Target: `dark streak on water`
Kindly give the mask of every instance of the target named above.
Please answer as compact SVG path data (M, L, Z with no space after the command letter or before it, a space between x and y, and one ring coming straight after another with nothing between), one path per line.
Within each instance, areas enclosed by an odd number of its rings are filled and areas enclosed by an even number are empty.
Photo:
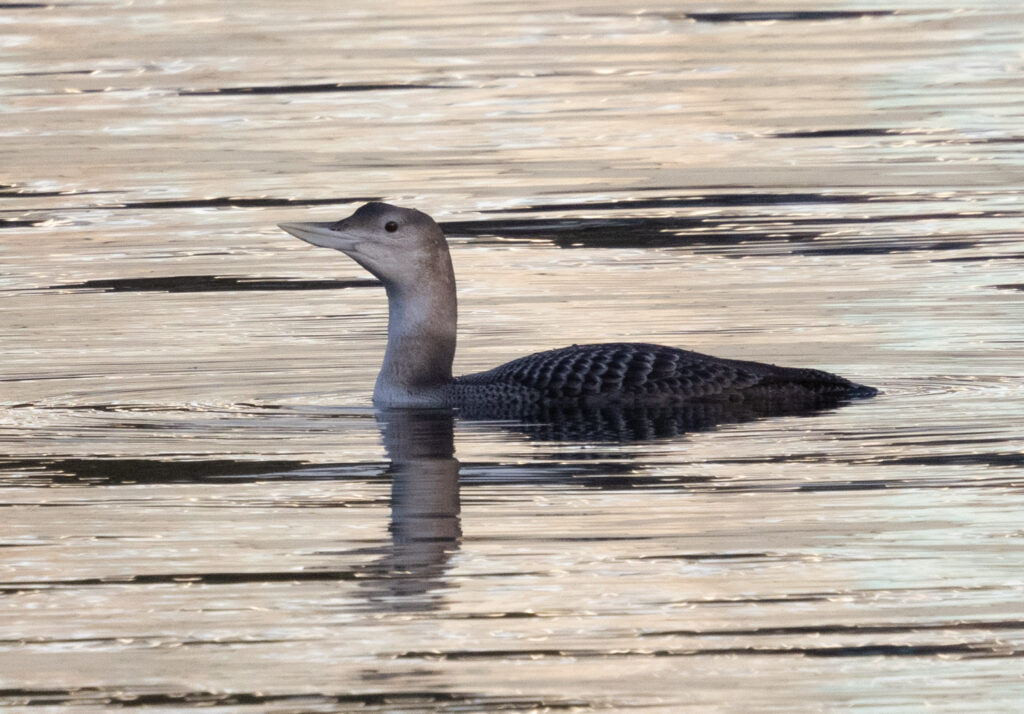
M386 462L315 463L303 461L285 461L201 460L197 459L170 461L155 459L96 458L90 459L43 459L0 460L0 468L22 474L18 484L45 487L78 484L94 486L134 484L260 483L277 480L293 483L305 481L358 482L381 478L387 466ZM523 484L533 482L548 485L563 484L582 488L606 490L631 490L657 488L678 489L689 485L716 488L713 477L698 475L652 476L638 473L639 463L616 463L615 452L588 456L592 461L579 463L565 456L559 458L570 463L549 463L539 468L534 465L518 469L496 462L466 462L462 464L461 484L466 487L511 483ZM0 502L0 507L12 505Z
M83 70L63 70L28 72L4 73L0 73L0 77L44 77L53 76L76 75L94 75L99 70L89 69Z
M853 128L849 129L828 129L779 132L772 134L772 138L789 139L829 139L891 137L897 138L912 137L915 142L921 146L931 146L938 147L949 146L1013 144L1024 142L1024 137L1012 135L977 137L968 137L943 133L932 134L926 131L911 129L863 128Z
M478 221L448 221L441 225L451 235L498 239L499 244L517 240L530 242L547 241L561 248L627 248L641 246L652 248L699 246L736 246L760 242L802 244L791 252L801 255L860 255L952 250L963 250L980 244L966 228L964 236L902 235L853 238L847 235L836 241L827 239L839 228L885 224L915 224L925 221L953 222L1024 217L1024 212L1015 209L980 211L913 211L903 197L883 194L768 193L750 192L682 195L603 201L533 205L502 211L506 213L603 212L610 214L602 217L525 218ZM771 213L725 211L711 215L686 215L697 211L764 206L800 206L864 204L875 205L900 202L900 211L860 216L776 215ZM682 215L642 217L628 215L635 210L679 210ZM1016 236L1009 235L1006 242L1016 242Z
M628 248L640 246L651 248L698 246L732 246L762 241L777 243L812 243L843 225L868 225L874 223L912 223L929 220L948 221L1021 217L1024 213L1014 211L995 211L970 214L937 212L868 217L830 218L790 216L782 218L765 215L724 215L708 217L574 218L547 219L543 218L446 222L441 225L450 235L498 239L498 243L519 240L528 242L547 241L561 248ZM979 241L971 237L903 235L839 241L832 245L818 245L795 248L793 253L805 255L862 255L944 250L961 250L979 245Z
M150 483L154 484L193 483L228 477L243 477L247 480L258 480L265 475L292 471L307 465L301 461L257 461L219 460L165 461L154 459L41 459L37 460L17 460L0 462L3 468L26 473L44 473L53 474L53 484L74 482L98 485L113 485L127 483Z
M284 291L329 290L381 286L378 280L309 280L282 278L254 278L237 276L186 275L179 276L109 279L97 279L74 283L52 285L47 289L58 290L95 290L107 292L153 292L182 293L256 291Z
M396 707L405 712L438 711L437 707L459 711L538 711L568 709L591 709L591 704L583 700L572 699L488 696L470 692L449 692L390 689L379 692L349 693L312 693L302 692L275 694L251 693L229 693L193 690L158 692L120 688L83 687L72 689L27 689L16 688L0 689L0 705L35 707L69 707L100 706L112 708L183 707L202 709L211 707L288 705L295 708L288 711L319 710L324 707L345 707L345 711L352 707Z
M962 256L943 258L933 258L930 262L941 263L947 262L954 263L975 263L1004 260L1017 261L1024 260L1024 253L999 253L1001 254L989 255ZM1000 286L994 286L996 289Z
M234 584L284 582L322 582L355 580L359 575L359 570L333 571L320 570L314 571L304 571L288 570L278 572L153 573L97 578L86 578L42 581L20 580L7 583L0 583L0 591L9 594L49 588L70 588L115 585L119 586L132 585L169 584L177 583Z
M233 197L221 197L186 199L170 199L73 206L62 206L44 209L48 213L90 212L98 210L163 210L209 208L254 208L299 207L327 205L343 205L380 200L380 197L311 198ZM0 198L39 198L104 193L110 193L103 191L61 192L34 192L20 190L0 192ZM0 218L0 229L42 226L47 224L53 217L44 218L26 218L8 219ZM44 210L36 208L36 212Z
M897 14L891 10L853 10L849 11L790 11L736 12L710 12L684 13L676 16L690 19L699 22L717 23L778 22L817 22L858 19L873 17L883 17ZM665 17L672 17L672 15L665 13L649 13Z
M441 85L410 83L316 83L318 84L292 85L248 86L220 88L207 90L189 89L180 90L179 94L185 96L257 95L297 94L343 92L364 92L410 90L415 89L443 89L452 87Z
M853 194L805 192L774 192L748 191L743 193L727 192L680 194L639 198L624 198L613 201L572 202L545 204L535 204L506 209L496 209L503 213L611 210L665 208L696 208L747 207L812 204L851 204L884 202L899 200L894 197L864 193Z
M0 229L11 228L30 227L40 225L46 222L46 219L32 220L4 219L0 218Z
M888 129L856 128L854 129L835 129L800 131L790 132L780 132L772 135L777 138L812 138L816 139L827 138L870 137L875 137L893 135L902 135L906 133L898 130Z
M248 197L211 197L213 198L171 199L59 207L51 210L66 211L82 211L127 209L131 210L213 208L242 208L297 207L327 205L342 205L380 200L379 197L298 198ZM12 194L8 197L32 197L52 195L74 195L72 194L22 193Z
M460 482L464 488L493 486L502 483L539 483L605 491L665 489L724 493L791 492L857 492L877 490L900 491L1014 489L1024 488L1024 481L1014 475L1024 463L1024 456L1018 453L872 459L879 466L945 466L949 464L1011 470L1008 474L962 481L956 477L902 480L897 478L761 483L734 482L700 474L655 476L643 473L652 466L641 461L615 462L616 453L589 452L589 461L573 460L559 454L560 463L531 464L518 468L506 464L468 461L462 464ZM41 459L0 460L0 468L23 474L18 486L54 486L78 484L97 486L137 484L261 483L276 480L292 483L305 481L358 482L379 478L387 463L379 462L314 463L297 460L257 461L231 460L178 460L101 458L85 459ZM808 464L836 462L837 458L828 454L799 454L770 460L775 463ZM715 464L746 463L741 459L717 459ZM0 507L15 505L0 502Z
M608 216L471 220L442 222L442 227L450 236L496 239L498 243L546 241L561 248L599 248L728 247L763 242L794 245L794 255L880 255L909 252L962 250L979 245L968 233L962 236L901 235L853 239L848 236L836 241L826 239L839 227L938 221L948 222L1022 218L1024 213L1017 210L901 212L851 217L787 215L724 211L715 215L687 215L697 210L776 206L872 204L905 202L904 198L885 194L832 194L803 192L783 193L748 192L659 196L611 201L540 204L503 210L502 213L605 212ZM143 201L50 209L60 211L184 209L197 208L262 208L292 206L344 205L382 199L378 197L305 198L219 197L212 198ZM251 287L231 286L226 276L192 288L189 280L202 281L201 277L182 276L182 286L172 292L239 289L327 289L333 287L354 287L355 283L331 284L327 281L312 281L304 288L295 280L258 288L254 278ZM140 279L134 289L131 282L98 285L99 281L53 287L106 287L113 290L163 290L156 281L150 288ZM0 219L0 229L38 226L50 219ZM644 217L629 214L641 210L681 211L683 215ZM997 258L973 256L951 259L969 261ZM9 197L34 195L32 193L5 193ZM57 196L63 193L41 192L38 196Z
M245 208L258 208L292 206L340 205L352 203L381 200L375 197L311 198L302 199L255 197L217 197L203 199L162 200L131 202L119 204L85 207L85 211L96 208L155 209L240 207Z
M562 649L501 650L480 650L441 652L437 651L414 651L397 653L396 657L403 659L453 660L540 658L554 657L579 659L598 658L639 658L722 656L794 656L835 658L850 657L916 657L946 655L1009 657L1024 657L1024 651L1013 650L998 642L979 642L956 644L885 645L810 647L756 647L626 650L611 652L600 650Z
M962 621L899 623L842 625L842 624L774 627L694 630L674 630L654 631L639 633L643 637L664 637L668 636L701 637L803 635L850 634L893 634L926 631L977 630L1024 630L1024 620L970 620Z

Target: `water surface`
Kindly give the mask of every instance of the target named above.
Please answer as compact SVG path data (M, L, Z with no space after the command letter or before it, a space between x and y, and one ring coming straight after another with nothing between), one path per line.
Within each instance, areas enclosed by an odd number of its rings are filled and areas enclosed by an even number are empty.
M0 257L0 503L0 702L9 708L103 710L142 706L242 711L704 710L709 711L1016 711L1024 693L1018 669L1024 642L1022 283L1021 8L1007 0L980 0L968 6L826 2L809 9L771 0L678 8L522 1L510 3L155 3L7 3L0 26ZM735 358L828 369L884 390L880 397L818 412L695 426L655 419L541 425L374 413L369 400L386 333L384 291L345 257L305 246L273 227L285 220L335 220L373 198L421 208L445 224L460 284L459 372L470 372L540 349L593 341L654 341Z

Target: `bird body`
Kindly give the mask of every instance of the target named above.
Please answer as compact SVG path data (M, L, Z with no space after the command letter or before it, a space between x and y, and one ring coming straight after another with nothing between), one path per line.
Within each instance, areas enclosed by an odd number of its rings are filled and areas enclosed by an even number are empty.
M488 401L516 400L529 404L581 403L590 406L613 404L625 406L666 406L694 400L741 399L746 393L801 390L823 396L859 394L868 389L822 370L787 368L761 363L723 359L677 348L645 343L602 343L567 347L528 355L487 371L455 378L452 385L458 403L460 391L468 396L474 393L493 395Z
M483 372L453 378L457 315L455 280L446 240L439 226L424 212L371 202L337 223L285 223L280 228L314 245L333 248L349 256L384 282L389 302L388 344L374 391L374 404L384 407L451 407L479 413L510 414L531 409L564 406L668 406L708 400L783 400L797 398L842 398L871 396L877 391L821 370L780 367L764 363L724 359L672 347L643 343L617 343L577 345L528 355Z

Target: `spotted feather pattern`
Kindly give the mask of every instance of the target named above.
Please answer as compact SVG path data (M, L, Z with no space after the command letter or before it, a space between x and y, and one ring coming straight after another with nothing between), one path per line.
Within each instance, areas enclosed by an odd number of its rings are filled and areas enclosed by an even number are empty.
M609 343L574 346L538 353L514 360L488 371L457 378L454 383L456 402L478 399L493 401L511 400L529 403L553 403L562 402L660 404L744 394L748 390L799 390L822 394L851 392L860 386L838 376L818 370L784 368L766 364L722 359L666 346L641 343Z

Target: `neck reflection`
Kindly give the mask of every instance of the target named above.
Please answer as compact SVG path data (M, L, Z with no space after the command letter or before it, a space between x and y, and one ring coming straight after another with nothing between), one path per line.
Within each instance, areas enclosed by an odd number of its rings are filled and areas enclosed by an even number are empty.
M461 535L459 483L459 463L454 456L453 414L446 410L389 409L378 411L376 416L390 463L388 472L392 479L391 500L390 547L369 569L377 576L364 581L373 599L388 598L393 610L428 610L443 608L443 597L423 597L449 586L445 579L451 557L459 548Z

